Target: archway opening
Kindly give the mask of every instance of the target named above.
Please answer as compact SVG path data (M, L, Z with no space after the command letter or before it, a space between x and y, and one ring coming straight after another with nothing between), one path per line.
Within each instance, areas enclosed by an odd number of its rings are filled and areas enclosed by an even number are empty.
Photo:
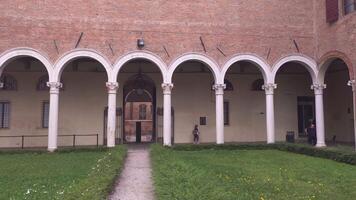
M324 110L325 118L325 133L326 141L330 144L334 144L339 143L352 145L355 141L354 128L354 120L353 99L352 88L346 84L350 80L348 67L344 61L340 59L336 58L328 65L324 81L327 86L324 93L325 107L324 105L325 111Z
M49 90L45 83L48 82L48 73L44 65L40 61L32 57L27 56L15 58L5 64L4 69L0 75L0 81L3 87L0 90L0 136L12 136L10 137L0 137L0 146L5 148L10 147L22 147L26 148L31 147L46 147L47 143L49 110Z
M160 86L163 81L162 75L159 68L153 62L143 59L136 59L130 61L123 66L118 75L119 83L123 85L122 89L120 89L118 100L119 101L117 105L122 105L121 109L123 114L119 120L119 131L120 138L123 138L123 143L145 143L162 141L163 133L162 98L156 98L163 96L162 90Z
M276 141L286 141L286 134L294 135L294 138L304 141L307 139L306 128L310 126L311 123L315 123L315 102L314 91L310 89L313 83L310 72L306 68L304 65L296 62L288 62L279 69L277 73L275 83L277 84L277 88L275 91L275 118L276 124L275 133Z
M84 57L79 57L65 64L65 65L59 81L64 85L60 90L59 101L58 138L58 146L80 146L103 145L106 143L106 139L104 135L106 125L105 121L108 95L105 85L107 81L107 74L103 65L95 59Z
M173 81L174 87L172 91L172 108L174 112L172 124L173 134L173 143L189 143L193 142L193 137L192 132L194 125L198 125L200 130L200 142L205 143L211 143L216 142L216 131L215 92L212 88L213 84L215 84L214 76L210 67L203 63L198 61L186 61L177 67L173 74Z
M225 135L225 142L257 142L266 141L266 134L265 93L262 87L264 84L263 76L259 68L253 63L245 61L240 61L232 64L225 76L225 84L229 81L233 86L233 90L226 89L224 93L224 113Z

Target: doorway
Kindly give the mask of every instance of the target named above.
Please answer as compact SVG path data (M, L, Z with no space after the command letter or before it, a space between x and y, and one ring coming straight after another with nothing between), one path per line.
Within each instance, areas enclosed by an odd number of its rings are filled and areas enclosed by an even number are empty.
M301 97L297 97L298 105L298 133L299 137L306 137L305 129L310 126L311 123L315 123L315 101L314 97L308 96L303 96Z
M148 77L139 72L139 73L131 77L126 82L123 89L124 91L123 110L124 114L123 121L123 125L124 143L144 143L151 142L155 141L156 133L155 135L156 129L155 121L156 111L156 90L154 82Z

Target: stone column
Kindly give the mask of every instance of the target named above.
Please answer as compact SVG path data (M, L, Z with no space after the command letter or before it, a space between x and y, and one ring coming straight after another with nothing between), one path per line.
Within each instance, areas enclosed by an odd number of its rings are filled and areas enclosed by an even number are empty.
M59 91L62 86L62 83L58 82L47 82L47 85L50 89L49 94L50 92L50 99L49 118L48 137L48 151L52 152L56 150L57 148L58 128L58 119L59 99Z
M170 146L172 145L171 141L172 135L171 130L172 132L171 121L171 93L173 86L173 84L171 83L164 83L160 86L162 86L164 99L163 114L163 145L166 146Z
M325 136L324 117L323 97L323 91L326 87L326 85L324 84L313 84L311 87L312 90L314 90L315 96L315 108L316 122L317 142L316 146L319 147L324 147L326 146L325 141Z
M272 144L275 143L275 128L274 109L274 89L278 88L277 87L277 84L274 84L270 83L262 86L262 89L265 90L266 98L266 120L267 138L267 142L268 144Z
M4 83L0 82L0 89L4 87ZM0 76L1 76L1 75L0 74Z
M115 139L116 119L116 97L118 86L119 86L117 82L108 82L107 81L106 86L108 90L108 99L107 126L107 147L115 147Z
M355 107L356 109L355 105L356 95L356 81L354 80L350 80L349 82L348 80L348 85L352 87L353 97L353 111L354 127L355 143L355 152L356 150L356 112Z
M224 96L224 90L226 87L226 85L224 84L216 84L212 86L215 91L216 97L216 143L219 144L224 144L224 99L223 94Z

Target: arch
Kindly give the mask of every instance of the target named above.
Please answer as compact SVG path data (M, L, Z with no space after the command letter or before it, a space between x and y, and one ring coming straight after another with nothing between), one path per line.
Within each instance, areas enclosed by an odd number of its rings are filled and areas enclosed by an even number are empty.
M229 68L234 64L238 62L243 61L249 62L253 64L258 67L262 74L264 79L265 83L269 83L271 80L271 69L267 62L261 58L255 55L251 54L239 54L232 56L224 65L222 71L220 79L223 81Z
M289 55L284 57L275 63L272 69L271 82L273 83L275 82L275 78L278 71L284 64L291 62L296 62L302 65L307 69L310 74L313 83L317 83L317 77L318 71L316 62L313 59L301 54L297 54L295 55Z
M98 52L94 50L90 49L76 49L66 53L57 60L54 66L55 66L54 71L55 69L54 76L54 82L58 82L65 67L68 63L76 59L83 58L90 58L95 60L102 64L105 69L107 73L108 80L110 83L110 76L112 69L110 61L104 56Z
M263 87L264 81L263 79L257 79L253 81L251 85L251 90L254 91L264 91Z
M224 79L224 83L226 84L226 88L225 91L233 91L234 90L234 86L233 85L228 79Z
M7 51L6 51L0 55L0 75L7 64L12 61L18 58L22 57L26 57L26 56L34 58L38 60L44 65L49 77L51 81L53 77L53 72L54 70L53 65L46 55L42 53L41 52L31 48L25 47L20 47L18 48L14 48Z
M339 59L343 61L347 66L349 73L349 75L350 79L354 79L353 70L353 66L352 62L346 54L342 52L338 51L330 51L322 56L319 60L319 70L317 78L320 83L324 83L324 81L327 69L328 69L332 61L336 60L334 59Z
M3 74L0 78L0 81L3 85L1 89L0 87L0 90L12 91L16 91L18 87L17 80L16 78L9 74L5 74L7 73Z
M207 65L211 71L214 77L215 83L216 84L223 84L223 78L221 81L220 76L220 70L218 65L214 60L210 58L205 55L198 53L186 53L188 54L184 54L175 59L170 65L169 69L168 70L168 75L167 79L168 83L172 83L173 74L176 69L183 63L187 61L198 61L203 63Z
M48 91L49 89L49 87L47 87L47 83L49 80L47 75L42 75L42 76L38 78L36 86L36 90L39 91Z
M137 59L144 59L150 61L159 67L160 71L162 75L163 82L167 81L166 76L167 78L167 67L164 61L158 56L150 52L146 51L134 51L128 53L124 55L118 59L117 60L114 65L113 72L110 77L113 82L117 81L118 74L124 65L130 61Z

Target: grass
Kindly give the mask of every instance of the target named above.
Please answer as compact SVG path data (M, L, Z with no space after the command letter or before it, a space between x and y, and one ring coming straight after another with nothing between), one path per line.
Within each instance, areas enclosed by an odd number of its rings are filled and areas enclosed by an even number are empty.
M157 145L153 145L151 149L152 153L153 176L156 191L156 195L159 200L175 200L173 199L185 200L196 199L207 200L212 199L217 200L244 199L248 200L285 199L354 199L356 195L356 167L351 165L340 163L330 160L275 150L212 150L190 151L178 151L161 147Z
M0 199L105 199L109 192L114 182L115 178L122 166L127 149L123 146L112 149L65 150L53 153L39 152L0 152Z

